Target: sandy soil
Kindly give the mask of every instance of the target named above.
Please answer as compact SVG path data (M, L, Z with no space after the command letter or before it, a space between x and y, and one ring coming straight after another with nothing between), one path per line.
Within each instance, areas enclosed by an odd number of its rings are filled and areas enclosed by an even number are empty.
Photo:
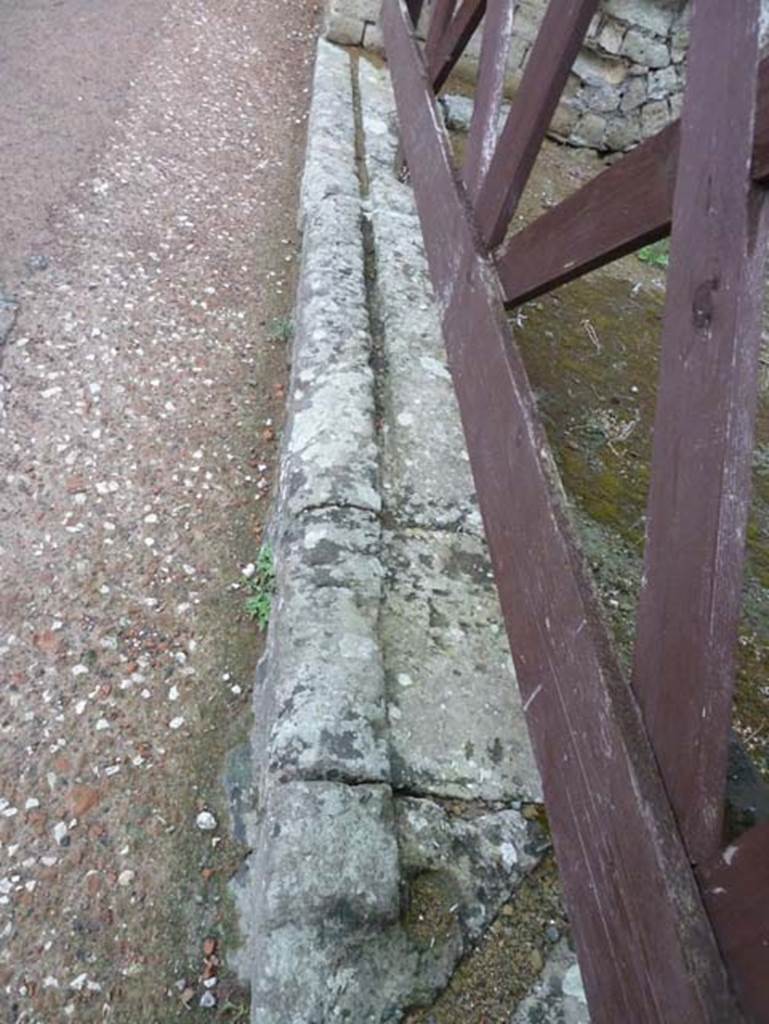
M286 362L283 318L290 312L294 271L296 193L302 158L316 9L302 0L171 0L163 5L145 0L0 0L0 181L2 188L0 290L19 300L18 317L0 355L0 1020L9 1022L116 1021L133 1024L202 1019L246 1020L245 997L228 973L224 958L238 940L225 885L245 853L230 833L221 777L227 755L247 734L258 631L245 614L245 569L256 557L278 439ZM208 810L217 824L208 832L195 823Z

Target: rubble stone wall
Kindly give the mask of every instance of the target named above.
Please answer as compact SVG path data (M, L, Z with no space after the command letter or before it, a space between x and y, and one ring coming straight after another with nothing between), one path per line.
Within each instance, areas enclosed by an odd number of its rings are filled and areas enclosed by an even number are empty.
M603 0L569 79L550 134L568 143L607 152L625 151L655 133L680 114L685 74L685 59L688 43L689 4L684 0ZM383 47L378 18L381 0L327 0L326 34L329 39L345 45L360 45L380 53ZM547 0L520 0L515 17L514 36L508 60L508 92L514 93L547 4ZM477 31L456 70L471 79L477 70L482 30ZM419 32L423 32L428 20L431 1L427 0ZM764 0L765 16L769 13L769 0Z

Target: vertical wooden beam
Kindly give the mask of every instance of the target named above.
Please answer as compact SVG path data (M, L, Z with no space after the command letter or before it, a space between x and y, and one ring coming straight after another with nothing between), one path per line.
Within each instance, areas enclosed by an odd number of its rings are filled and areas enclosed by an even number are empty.
M679 838L630 687L623 679L563 505L553 463L522 361L513 341L493 269L482 253L463 187L458 183L431 84L401 0L386 0L383 23L404 149L409 165L472 466L520 688L535 749L594 1024L735 1024L742 1019L730 992L723 964Z
M497 138L498 121L502 102L505 74L511 39L516 0L489 0L484 22L479 71L463 176L468 193L473 199L490 164Z
M678 822L692 860L699 863L717 853L721 840L728 741L749 492L768 219L764 190L753 185L751 175L758 62L759 0L725 4L718 0L695 0L681 133L648 508L644 582L640 596L633 684Z
M429 66L434 61L436 52L445 36L454 14L455 0L433 0L432 8L428 27L425 48L426 59Z
M439 92L481 22L486 9L486 0L462 0L439 45L432 56L427 62L435 93ZM386 4L392 0L385 0Z
M515 211L581 45L599 0L550 0L537 37L529 54L521 83L514 99L490 166L478 195L477 218L482 237L489 248L494 248L503 241L507 226Z

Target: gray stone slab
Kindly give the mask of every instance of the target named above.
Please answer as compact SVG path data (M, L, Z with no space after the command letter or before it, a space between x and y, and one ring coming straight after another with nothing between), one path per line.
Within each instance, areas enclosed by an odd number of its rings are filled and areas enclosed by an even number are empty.
M379 559L380 529L377 518L364 512L331 508L285 523L277 547L278 588L273 604L267 650L261 666L255 696L254 747L264 775L285 779L337 779L354 783L390 780L386 719L384 673L377 630L383 570Z
M523 876L539 863L543 848L548 845L542 836L531 835L534 828L518 811L510 809L467 817L452 814L432 800L399 797L395 802L402 872L407 880L428 873L441 878L448 890L450 902L466 943L477 940L518 886Z
M451 378L447 368L439 316L429 278L418 217L411 189L396 180L393 171L397 142L393 98L387 75L364 60L360 62L360 86L369 186L368 206L374 233L377 256L377 311L386 370L381 389L384 416L383 439L383 497L386 508L402 523L425 527L458 528L480 534L481 522Z
M346 505L378 511L382 505L378 486L379 458L375 434L374 380L370 364L371 341L368 324L359 223L360 204L336 198L306 217L298 293L289 410L282 455L280 501L293 516L306 509L326 505Z
M355 166L355 137L350 60L346 53L320 39L314 79L314 92L301 197L302 254L297 295L288 418L282 454L280 497L281 515L297 515L306 509L330 505L344 505L377 511L381 506L377 477L378 470L371 349L360 225L361 213L359 182Z
M301 228L306 216L333 196L344 196L357 201L359 197L359 185L354 159L350 160L350 153L354 154L355 122L351 93L352 85L350 59L345 51L320 38L318 44L313 83L313 96L308 127L307 145L301 191L299 216Z
M337 1021L381 1022L398 1020L398 998L403 992L405 972L415 973L416 957L408 954L399 924L401 901L397 846L394 836L392 800L388 786L351 786L321 782L274 786L263 809L251 871L247 912L259 923L252 936L250 955L252 970L252 1021L256 1024L330 1024ZM376 983L380 972L386 974L381 984Z
M517 1009L510 1019L510 1024L590 1024L590 1016L580 971L576 957L564 940L557 944L547 962L539 979L530 993Z
M386 535L384 560L388 571L381 621L381 631L386 669L393 786L412 792L486 801L541 800L541 785L532 754L484 542L474 536L444 532L408 531Z
M351 786L330 782L298 782L272 788L259 828L264 839L263 875L259 882L264 924L271 927L300 923L377 930L398 920L400 912L398 857L392 822L393 809L389 787L374 785Z

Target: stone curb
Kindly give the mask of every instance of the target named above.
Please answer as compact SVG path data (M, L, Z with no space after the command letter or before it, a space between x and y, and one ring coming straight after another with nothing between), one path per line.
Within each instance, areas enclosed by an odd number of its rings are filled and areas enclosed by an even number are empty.
M395 1024L414 1005L428 1006L449 980L460 958L477 942L548 846L537 826L521 814L521 801L540 800L540 789L516 692L436 313L428 282L413 196L393 175L392 98L386 76L323 40L319 41L300 215L302 244L288 408L271 536L278 579L265 651L254 692L253 771L259 807L247 823L252 854L235 890L248 940L239 965L251 982L253 1024Z

